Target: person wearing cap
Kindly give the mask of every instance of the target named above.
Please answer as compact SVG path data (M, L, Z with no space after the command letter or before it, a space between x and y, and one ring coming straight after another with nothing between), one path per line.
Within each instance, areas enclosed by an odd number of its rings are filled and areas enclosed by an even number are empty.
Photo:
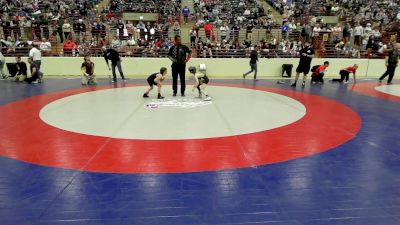
M102 46L103 54L104 52L103 56L107 64L109 70L111 70L109 64L109 59L111 62L113 78L112 82L117 82L116 74L115 69L117 66L120 75L124 83L125 82L126 82L122 69L121 62L122 61L119 52L114 49L108 49L104 46L103 48Z
M349 79L349 74L352 73L353 73L354 84L356 81L356 70L358 69L358 65L356 64L352 65L354 66L350 66L345 68L341 70L340 69L340 74L341 78L335 79L330 80L333 82L341 82L348 83Z
M313 48L311 47L309 42L307 40L304 44L304 45L300 51L299 50L300 58L299 64L296 70L296 75L294 83L290 86L295 88L301 72L302 74L303 72L303 78L302 87L304 87L307 76L310 70L312 58L313 58L315 53Z

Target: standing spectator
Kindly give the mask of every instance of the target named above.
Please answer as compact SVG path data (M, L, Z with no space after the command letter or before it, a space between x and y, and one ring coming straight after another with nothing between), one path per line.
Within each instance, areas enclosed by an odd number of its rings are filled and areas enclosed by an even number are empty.
M63 29L62 28L63 23L60 19L58 22L57 20L57 24L56 29L58 34L60 38L60 43L63 43L64 41Z
M190 9L186 6L182 9L182 13L184 17L185 24L189 23L188 22L188 18L190 14Z
M181 84L181 96L185 96L185 90L186 86L185 81L186 63L190 60L191 56L191 52L189 48L181 43L181 38L178 34L175 37L175 45L170 48L169 51L168 55L169 59L173 62L171 68L172 66L173 88L173 96L176 96L178 90L177 86L178 74Z
M175 35L180 35L181 29L179 24L176 20L173 27L174 35L177 36Z
M246 39L250 41L251 43L252 39L252 35L254 26L252 21L250 21L247 26L246 29Z
M24 33L26 36L28 40L32 40L33 39L31 25L31 21L30 21L25 18L24 18L22 22L22 25Z
M42 56L40 50L39 50L34 46L32 46L31 50L29 52L29 57L32 59L36 66L39 71L41 67L41 60Z
M347 22L343 29L343 38L344 44L348 44L347 43L350 39L352 30L350 24L348 23Z
M32 18L31 25L32 31L35 36L34 38L39 39L40 41L41 37L41 32L40 25L38 21L36 19Z
M332 30L332 35L333 43L335 43L335 44L339 42L340 42L340 35L342 32L342 30L339 24L337 24Z
M4 72L3 70L5 65L6 65L5 60L5 58L1 52L0 50L0 74L2 79L6 79L7 77L7 76Z
M249 74L254 71L254 80L257 81L257 70L258 54L257 50L258 50L257 46L253 47L251 47L251 51L252 49L250 56L250 63L251 70L244 74L243 75L243 79Z
M196 45L197 33L195 29L196 28L192 28L191 32L190 33L190 40L191 46L193 49Z
M312 58L314 57L314 49L310 47L310 43L306 41L304 44L303 48L301 49L299 53L300 55L300 59L299 64L296 70L296 75L294 83L290 86L295 87L299 78L300 73L301 73L305 74L303 76L302 88L303 86L304 88L307 75L309 73L311 65Z
M22 61L20 56L17 56L16 59L16 68L15 81L20 82L24 81L27 77L27 68L26 63Z
M122 69L121 62L122 61L118 52L114 49L108 49L105 47L103 47L104 56L103 54L103 56L107 64L109 70L111 70L109 64L109 59L111 62L113 78L112 82L117 82L116 74L115 69L117 66L120 75L124 83L125 82L126 82Z
M10 27L11 25L11 30L14 36L15 41L16 40L20 39L21 35L21 29L20 25L21 25L19 20L17 16L14 16L12 20L11 19Z
M225 22L220 28L221 36L221 40L230 39L228 38L227 37L229 31L229 27Z
M66 19L65 19L63 24L62 26L62 30L64 34L64 38L67 39L68 39L71 32L71 26L68 20Z
M354 29L354 45L360 47L361 45L361 39L363 35L363 27L358 23L356 27Z
M387 83L387 84L391 84L393 77L395 73L395 70L398 64L399 54L398 50L394 47L392 47L389 51L388 56L385 57L385 64L387 68L386 72L379 78L379 82L381 83L384 78L389 75L389 77Z
M208 21L206 21L206 23L204 25L205 34L207 39L211 39L211 34L213 29L213 25Z

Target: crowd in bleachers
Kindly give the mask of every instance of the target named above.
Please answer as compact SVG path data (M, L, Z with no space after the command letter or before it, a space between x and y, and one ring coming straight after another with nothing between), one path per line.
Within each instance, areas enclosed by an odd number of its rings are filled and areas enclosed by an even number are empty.
M270 5L282 14L282 23L273 17L270 9L264 7L257 0L194 0L194 12L189 13L195 24L190 33L191 47L197 49L197 57L244 57L251 46L257 45L265 57L292 57L297 55L302 42L311 41L321 57L329 51L339 56L354 57L362 57L364 51L371 50L380 54L388 41L383 38L387 31L399 31L399 0L389 1L339 0L334 1L326 0L309 1L267 0ZM182 32L181 22L178 18L182 12L180 0L112 0L107 7L99 9L97 5L100 0L67 0L63 1L55 0L30 1L24 0L0 0L0 22L2 30L1 43L3 53L25 55L31 45L36 45L46 55L82 56L89 53L100 54L100 48L106 45L121 51L124 56L162 57L172 44L171 37ZM160 19L154 22L134 21L122 21L120 11L158 13ZM337 25L326 23L313 15L334 15L345 20ZM279 35L271 34L272 29L278 29ZM204 31L205 36L199 37L200 30Z

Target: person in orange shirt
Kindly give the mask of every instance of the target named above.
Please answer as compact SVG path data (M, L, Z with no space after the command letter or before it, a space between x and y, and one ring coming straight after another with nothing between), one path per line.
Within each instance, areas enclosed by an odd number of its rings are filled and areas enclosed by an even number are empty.
M324 82L323 78L324 74L325 71L328 66L329 68L329 62L327 61L325 61L323 65L319 66L312 74L311 76L312 76L311 82L314 83L319 83L323 84Z
M356 70L358 69L358 65L356 64L352 65L354 66L350 66L345 68L341 70L340 71L341 78L339 79L332 79L333 82L341 82L348 83L349 78L349 74L352 73L353 73L354 83L356 82Z
M73 55L73 53L76 47L76 45L73 41L69 39L69 40L66 41L63 45L64 56L65 55Z

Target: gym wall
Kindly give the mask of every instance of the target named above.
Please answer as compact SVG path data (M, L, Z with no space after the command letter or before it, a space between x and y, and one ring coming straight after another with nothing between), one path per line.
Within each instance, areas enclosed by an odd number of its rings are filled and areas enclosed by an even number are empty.
M326 73L326 77L333 77L338 76L340 70L345 67L350 66L356 63L360 66L357 72L357 77L362 78L376 78L383 74L386 69L384 59L330 59L318 58L312 60L312 65L323 64L324 61L330 61L330 66ZM250 69L248 58L238 59L214 58L210 59L192 58L186 66L197 66L200 64L206 64L207 68L207 75L218 78L242 78L242 74ZM171 74L170 67L171 63L168 58L123 58L122 63L123 71L126 76L132 78L139 78L146 77L150 74L156 72L163 66L169 69L168 74ZM47 76L77 76L81 75L80 67L83 61L83 57L44 57L42 60L42 72ZM281 77L282 71L282 64L293 64L292 77L295 75L295 70L298 64L299 59L276 58L272 59L261 58L258 64L258 78L274 77L276 78ZM95 64L95 74L99 76L107 76L111 74L106 65L104 58L100 57L93 57L92 60ZM6 57L6 63L10 63L15 62L15 58L11 57ZM397 69L395 78L400 76L400 69ZM23 58L23 61L27 62L27 58ZM250 73L249 77L253 76Z

